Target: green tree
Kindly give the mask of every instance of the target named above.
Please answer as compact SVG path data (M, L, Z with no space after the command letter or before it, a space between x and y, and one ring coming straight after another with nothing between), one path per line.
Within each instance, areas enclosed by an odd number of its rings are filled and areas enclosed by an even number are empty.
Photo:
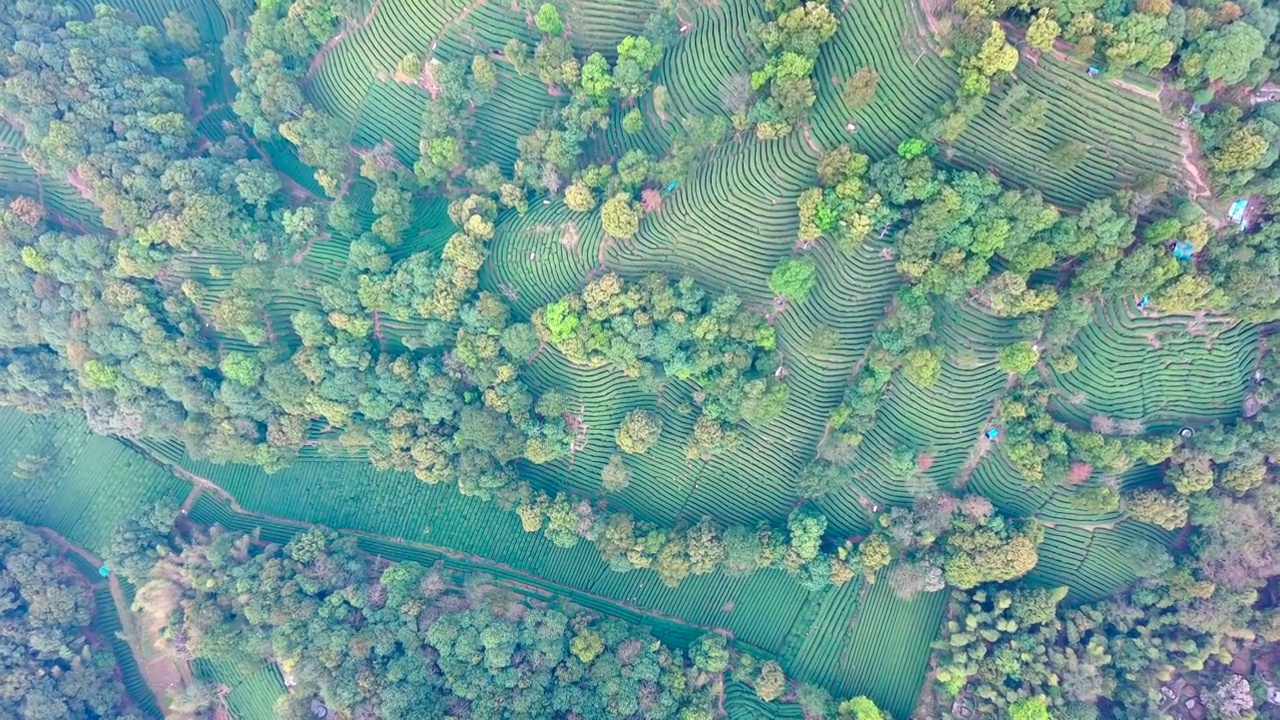
M572 210L576 212L587 212L595 208L597 201L595 194L580 178L571 183L565 189L564 194L565 204Z
M1050 715L1044 698L1040 697L1022 699L1010 705L1008 709L1008 720L1050 720Z
M721 673L728 667L729 653L725 638L721 635L714 633L707 633L700 638L691 646L690 651L695 667L710 673Z
M786 678L780 665L776 660L768 660L761 664L760 671L755 680L754 685L757 697L765 702L771 702L781 696L786 688Z
M602 488L607 492L615 492L620 491L628 487L630 479L630 472L624 463L622 456L615 453L601 470Z
M660 438L663 426L661 419L654 413L641 409L628 413L615 433L616 444L622 451L631 454L642 454L648 451Z
M639 229L640 208L631 195L624 193L617 193L604 203L601 209L601 223L606 233L613 237L620 239L628 239L634 236Z
M589 665L605 651L604 640L600 634L591 630L583 630L574 636L570 643L570 651L585 665Z
M1022 375L1031 371L1039 360L1039 351L1030 341L1020 341L999 349L999 367L1003 372Z
M1026 41L1033 47L1043 52L1051 52L1055 41L1061 33L1061 27L1053 18L1051 11L1047 8L1043 8L1034 16L1028 26L1026 33Z
M903 366L903 374L906 379L920 387L931 387L936 381L940 374L943 354L942 348L915 348L907 353Z
M789 258L782 261L773 271L769 279L769 288L776 295L795 303L803 302L808 296L816 282L817 276L817 265L811 258L803 258Z
M538 29L545 34L552 36L560 36L563 32L563 23L560 15L555 5L549 2L541 4L535 16L535 24Z
M1204 55L1204 73L1209 81L1220 80L1229 85L1236 85L1244 80L1254 62L1263 57L1266 47L1266 41L1258 29L1246 22L1234 22L1219 30L1210 31L1200 40L1199 44Z
M843 100L850 109L859 109L874 101L880 77L875 68L865 67L859 69L845 84L843 92Z
M864 575L869 583L874 583L876 579L876 573L881 569L888 566L891 561L891 547L884 537L878 534L873 534L864 539L858 546L859 559Z
M622 125L624 132L633 135L640 133L644 128L644 117L639 108L632 108L623 118Z
M1231 131L1219 147L1212 151L1209 158L1212 169L1217 172L1231 172L1255 168L1268 152L1270 144L1266 138L1250 127L1240 127Z
M219 368L227 379L248 387L255 387L258 383L262 368L260 362L254 357L239 351L229 351L219 364Z
M928 144L925 140L918 138L909 138L900 142L896 150L897 154L904 159L911 160L924 154L928 148Z
M859 696L839 703L837 707L837 720L890 720L889 716L878 708L874 701L865 696Z
M157 560L170 552L169 538L178 514L178 504L170 498L165 498L141 509L113 530L109 543L103 555L104 562L134 584L140 584L148 578Z
M1176 530L1186 525L1190 507L1188 501L1184 496L1153 489L1142 489L1128 494L1125 499L1125 506L1130 515L1136 520L1156 525L1169 530Z

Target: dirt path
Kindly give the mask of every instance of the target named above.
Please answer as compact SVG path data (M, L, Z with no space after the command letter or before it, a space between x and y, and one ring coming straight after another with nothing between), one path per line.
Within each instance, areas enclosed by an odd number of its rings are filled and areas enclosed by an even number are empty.
M807 121L801 120L800 125L802 129L804 139L808 147L815 155L820 156L823 154L821 146L816 142L812 136L810 127Z
M354 23L344 23L342 29L321 48L313 58L301 82L306 83L312 78L322 64L327 55L350 34L365 27L371 22L379 8L382 0L374 0L370 9L363 19Z
M116 575L109 576L109 584L114 603L121 620L122 634L132 650L140 671L161 707L167 711L169 695L179 692L194 679L190 668L163 651L157 637L141 629Z
M439 42L448 32L456 26L465 21L468 16L476 9L486 1L484 0L474 0L461 10L432 37L428 47L428 55L433 53Z
M575 595L592 599L607 605L612 605L654 620L673 623L702 632L717 632L735 639L734 634L728 629L694 623L682 618L665 614L636 605L631 601L622 600L561 584L503 563L496 562L489 558L455 550L451 548L419 542L411 542L398 537L376 534L348 528L330 528L340 534L389 542L400 546L423 549L456 560L501 571L517 577L508 580L511 584L531 591L548 593L569 599ZM313 524L282 517L246 511L230 493L209 479L196 475L165 459L154 456L141 446L129 443L136 450L153 461L167 468L177 476L198 486L199 491L207 490L226 500L234 513L256 519L261 519L302 529L311 528ZM192 493L184 507L194 503L196 493ZM651 582L661 582L655 576Z
M1212 191L1206 179L1207 173L1201 160L1201 156L1195 136L1191 129L1184 123L1180 133L1182 149L1181 161L1185 171L1190 199L1194 201L1201 198L1206 198L1212 200ZM1221 222L1216 217L1210 216L1212 222Z
M161 708L167 711L167 698L169 694L185 686L191 679L190 668L185 668L171 658L160 653L148 652L148 647L154 648L153 639L146 643L138 629L136 619L116 574L112 573L106 580L121 627L120 634L128 645L142 676ZM102 559L68 540L48 527L37 527L38 532L65 552L76 554L94 567L104 566ZM91 588L102 588L101 580L89 584Z

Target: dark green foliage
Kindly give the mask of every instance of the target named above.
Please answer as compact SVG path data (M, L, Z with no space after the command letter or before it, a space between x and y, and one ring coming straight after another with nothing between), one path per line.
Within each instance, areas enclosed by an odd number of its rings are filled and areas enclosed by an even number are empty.
M170 548L170 538L179 509L177 503L170 499L165 499L140 511L114 530L109 545L103 555L104 562L131 582L138 584L146 580L151 569L158 559L166 556Z
M423 568L412 563L382 565L355 551L355 541L315 528L296 537L287 545L256 546L249 537L223 533L196 542L168 563L167 578L154 582L174 584L184 595L170 628L176 636L194 639L187 651L210 660L275 659L297 680L289 696L304 707L309 698L319 698L331 712L350 714L358 708L381 718L436 717L416 714L430 708L469 707L469 718L558 717L571 711L598 718L678 718L684 710L707 708L712 698L690 679L696 671L679 650L668 648L637 628L619 621L532 602L483 577L470 577L464 590L442 567Z
M92 642L85 632L93 613L93 597L85 582L68 562L60 557L55 546L17 521L0 519L0 606L4 619L5 635L0 644L0 674L4 676L6 689L0 693L0 713L13 718L132 718L122 708L124 689L114 675L116 670L113 657L99 645L109 638L95 638Z
M776 342L775 330L759 315L744 310L737 296L727 295L712 299L688 277L674 284L659 276L649 276L637 283L626 283L612 272L588 284L581 293L573 294L534 313L534 323L549 341L574 362L596 365L609 363L633 377L669 377L697 382L703 393L702 410L712 420L732 423L744 418L767 422L785 401L785 391L775 390L779 383L771 377L771 354Z
M771 7L777 3L770 3L770 10L781 10L773 20L757 22L753 29L754 36L764 50L763 59L750 75L750 91L762 94L750 109L748 119L756 124L756 136L761 139L774 139L788 134L796 121L805 118L817 99L812 74L822 45L834 35L839 22L827 2L816 0L800 3L787 3L784 8ZM739 123L748 118L740 118Z

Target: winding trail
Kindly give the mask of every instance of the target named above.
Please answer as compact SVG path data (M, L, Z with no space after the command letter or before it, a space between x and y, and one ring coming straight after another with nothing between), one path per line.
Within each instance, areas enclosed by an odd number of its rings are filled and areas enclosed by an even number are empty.
M167 697L172 691L189 683L192 677L190 669L170 656L146 652L143 634L139 627L116 573L111 573L106 580L121 627L121 635L129 647L140 673L146 682L158 705L168 714ZM94 567L104 566L103 560L48 527L36 526L36 531L55 544L64 552L77 555ZM90 589L100 589L104 583L85 578Z
M697 624L685 619L644 608L622 600L565 585L486 557L460 551L448 547L418 542L411 542L399 537L377 534L349 528L330 528L343 535L387 542L408 548L417 548L468 564L499 571L516 579L506 578L507 582L534 595L549 593L572 601L574 596L590 598L606 606L613 606L645 618L681 626L701 633L716 632L736 641L734 633L726 628ZM226 501L234 513L253 519L261 519L302 529L313 527L312 523L249 511L239 504L233 495L211 480L188 471L173 461L153 455L145 447L129 441L124 442L148 459L168 469L177 476L192 483L194 487L183 503L182 511L185 515L193 505L201 492L207 491Z
M1186 178L1191 201L1201 198L1213 199L1211 188L1206 179L1207 174L1200 159L1201 155L1194 134L1188 126L1184 123L1181 129L1180 136L1182 147L1181 161L1186 172ZM1210 214L1211 222L1220 221Z
M373 19L381 4L382 0L374 0L369 12L360 20L353 23L345 23L340 31L327 41L313 57L301 81L306 84L318 70L327 55L350 34L367 26Z

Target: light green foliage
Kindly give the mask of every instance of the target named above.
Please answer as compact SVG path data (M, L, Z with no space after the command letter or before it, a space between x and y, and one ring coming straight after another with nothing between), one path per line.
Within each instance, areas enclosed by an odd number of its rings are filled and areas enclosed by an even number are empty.
M601 475L602 487L607 492L616 492L627 488L630 481L630 472L627 468L621 455L615 453L602 469Z
M903 366L904 377L913 383L921 387L930 387L935 383L941 371L942 348L917 348L910 351L906 356Z
M593 191L584 183L580 180L576 180L566 188L564 194L565 204L572 210L576 212L588 212L596 207L597 199Z
M608 60L598 52L590 55L582 66L581 73L581 87L584 92L595 98L607 100L613 88L613 80Z
M918 138L909 138L899 143L897 147L897 154L907 160L913 159L923 154L928 149L928 145L925 140Z
M725 638L718 634L708 634L703 636L692 645L690 652L695 666L702 670L712 673L722 672L728 667L729 655Z
M563 23L558 10L554 4L548 2L541 5L538 10L535 16L535 25L542 32L548 35L557 36L563 33Z
M589 630L585 630L575 635L570 643L570 651L585 665L590 665L604 650L603 640L599 633Z
M808 296L816 282L817 276L817 265L811 258L788 258L780 263L772 272L769 279L769 288L774 294L796 303L803 302Z
M261 365L254 357L238 351L230 351L222 360L218 366L227 379L248 387L253 387L257 385L261 371Z
M873 700L865 696L860 696L839 703L837 707L838 720L889 720L888 715L879 709Z
M1190 506L1184 496L1162 492L1153 488L1132 492L1125 497L1125 508L1135 520L1153 524L1169 530L1175 530L1186 525Z
M617 47L617 57L613 78L614 86L622 97L635 98L647 90L650 84L649 75L653 68L661 61L662 49L660 45L654 45L647 37L626 36Z
M623 130L628 133L634 135L639 133L643 130L645 125L643 113L637 108L633 108L624 116L622 124Z
M876 534L868 537L858 546L860 564L865 578L870 583L874 583L876 579L876 573L881 569L889 565L891 561L891 549L889 544L882 535Z
M1039 358L1039 353L1035 346L1029 341L1021 341L1004 347L999 351L999 367L1004 372L1014 374L1026 374L1032 370Z
M1008 720L1051 720L1044 698L1027 698L1011 705L1008 711Z
M1061 33L1061 26L1055 21L1047 8L1041 10L1033 18L1027 27L1026 38L1029 45L1043 52L1051 52L1054 42Z

